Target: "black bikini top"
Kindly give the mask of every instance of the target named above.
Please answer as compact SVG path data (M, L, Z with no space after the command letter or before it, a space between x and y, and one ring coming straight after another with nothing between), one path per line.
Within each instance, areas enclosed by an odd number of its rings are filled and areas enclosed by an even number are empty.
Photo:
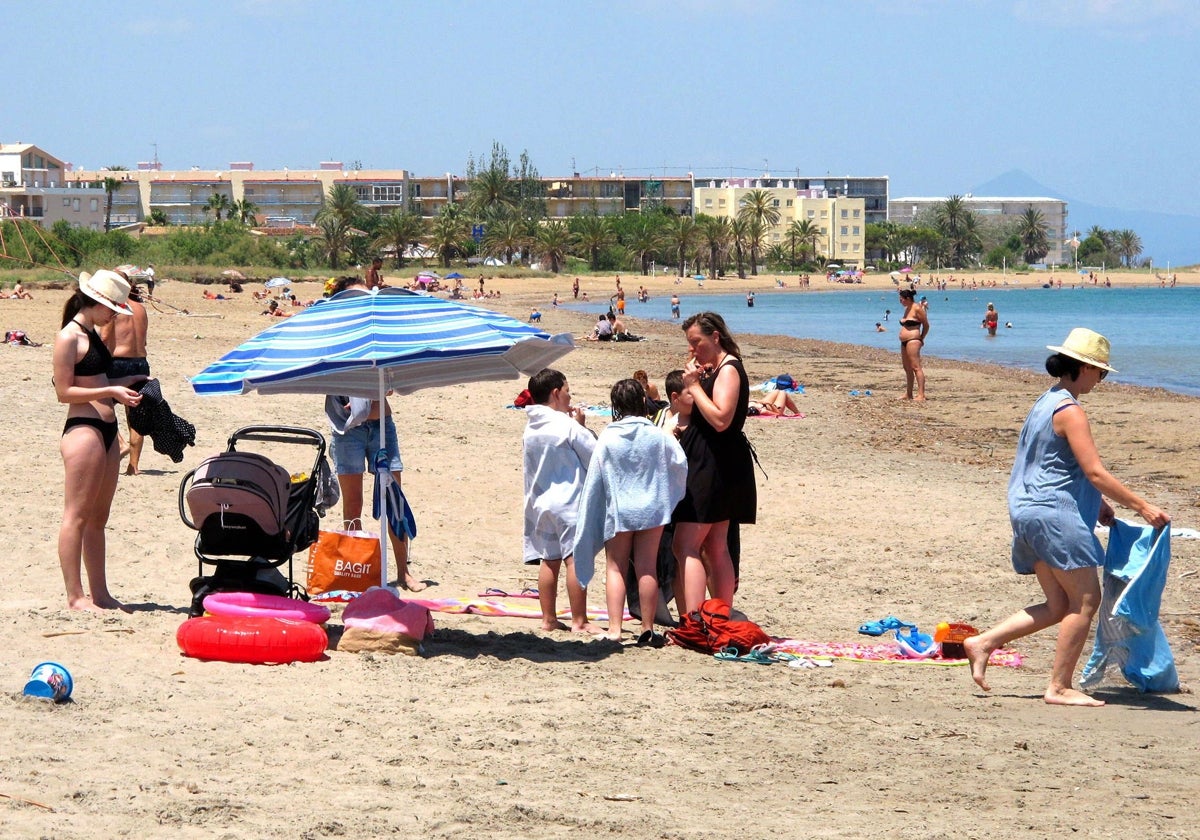
M75 322L88 336L89 344L87 352L74 366L74 375L79 376L93 376L101 374L107 374L112 358L111 353L94 329L86 328L76 320Z
M901 326L905 327L910 329L919 327L921 323L918 319L908 319L906 320L901 320L900 322Z

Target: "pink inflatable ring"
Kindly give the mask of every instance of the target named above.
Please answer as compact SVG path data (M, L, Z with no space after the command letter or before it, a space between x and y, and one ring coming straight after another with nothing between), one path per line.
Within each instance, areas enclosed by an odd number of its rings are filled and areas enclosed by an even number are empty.
M323 605L267 594L240 592L222 592L211 594L205 598L203 604L205 611L216 616L277 618L321 624L327 621L331 614L329 609Z

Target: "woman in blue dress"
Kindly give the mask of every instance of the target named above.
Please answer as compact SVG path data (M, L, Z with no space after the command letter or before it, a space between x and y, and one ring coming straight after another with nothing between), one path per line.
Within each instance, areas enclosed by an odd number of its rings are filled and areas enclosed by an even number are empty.
M1104 495L1133 510L1154 527L1164 527L1171 521L1164 511L1135 494L1107 471L1098 453L1079 396L1091 392L1113 369L1109 363L1110 342L1089 329L1075 328L1061 346L1047 346L1054 353L1045 362L1046 371L1059 381L1036 401L1023 426L1008 488L1009 513L1013 530L1012 565L1018 574L1035 574L1045 594L1045 602L1022 609L984 633L967 639L964 645L975 683L990 691L984 675L991 652L1007 643L1060 623L1051 675L1043 700L1051 705L1103 706L1101 701L1072 688L1074 672L1102 595L1096 569L1103 565L1104 554L1093 530L1097 522L1108 525L1115 515Z

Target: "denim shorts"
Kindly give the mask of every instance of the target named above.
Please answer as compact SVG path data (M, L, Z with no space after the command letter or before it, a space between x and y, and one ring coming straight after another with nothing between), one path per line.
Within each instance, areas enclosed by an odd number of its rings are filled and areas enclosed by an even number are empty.
M380 448L378 419L372 419L341 434L332 434L330 449L337 475L359 475L372 471L375 454ZM402 472L403 468L395 427L392 417L385 419L384 428L390 467L393 472Z

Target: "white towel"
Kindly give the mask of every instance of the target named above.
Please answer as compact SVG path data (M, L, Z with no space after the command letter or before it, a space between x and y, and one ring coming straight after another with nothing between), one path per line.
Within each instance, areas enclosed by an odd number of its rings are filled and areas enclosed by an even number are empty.
M644 417L631 417L613 422L600 434L584 486L579 512L574 553L575 572L580 584L586 588L594 575L596 554L602 550L606 541L621 532L644 530L667 524L675 507L684 496L687 477L687 459L677 441Z

